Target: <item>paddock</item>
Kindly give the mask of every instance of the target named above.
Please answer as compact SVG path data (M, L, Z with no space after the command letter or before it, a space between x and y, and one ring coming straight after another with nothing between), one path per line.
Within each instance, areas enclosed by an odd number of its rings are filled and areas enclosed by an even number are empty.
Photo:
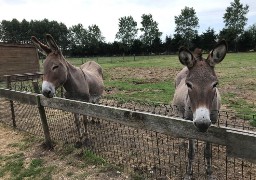
M123 103L115 99L102 99L99 104L93 104L59 98L47 99L41 95L37 94L41 76L40 74L25 74L27 75L6 76L8 89L0 89L1 102L0 111L0 121L23 131L26 131L34 135L44 138L46 143L51 143L54 141L58 141L71 144L76 142L78 138L72 113L79 113L89 116L89 143L83 147L91 150L96 154L102 157L107 161L142 177L152 179L161 178L182 179L186 173L187 159L187 141L189 137L196 139L196 154L194 162L194 175L195 179L206 179L203 146L203 141L209 141L213 143L212 152L213 176L217 179L255 179L256 175L256 158L254 153L256 149L255 142L256 138L255 127L251 127L248 122L241 117L229 112L220 112L216 126L211 127L207 134L198 133L191 122L172 117L171 109L176 107L164 104L152 104L133 102L127 102Z

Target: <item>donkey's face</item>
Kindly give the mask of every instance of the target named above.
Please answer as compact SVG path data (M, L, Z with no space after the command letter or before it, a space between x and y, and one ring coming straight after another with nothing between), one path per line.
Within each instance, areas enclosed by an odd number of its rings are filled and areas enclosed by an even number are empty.
M188 90L188 94L190 101L191 109L193 113L193 120L194 124L198 129L200 131L205 132L211 124L210 114L212 110L219 110L217 109L212 109L217 107L213 107L214 105L213 100L217 98L217 88L218 80L214 70L215 65L223 60L226 54L227 46L225 41L221 41L210 53L206 59L202 59L201 52L193 54L188 50L182 47L179 52L179 59L182 64L188 66L189 72L186 78L186 83Z
M43 64L44 72L42 88L42 92L45 97L52 98L54 95L56 90L60 85L64 84L67 78L67 72L66 63L64 58L59 48L55 42L51 35L47 34L46 37L47 42L49 46L47 46L40 42L37 38L33 36L32 38L32 42L36 45L37 48L43 52L47 56Z

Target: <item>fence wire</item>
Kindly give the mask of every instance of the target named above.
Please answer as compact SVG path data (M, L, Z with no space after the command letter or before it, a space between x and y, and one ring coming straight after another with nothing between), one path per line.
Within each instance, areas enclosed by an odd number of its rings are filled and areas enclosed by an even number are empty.
M153 179L160 178L183 179L187 171L187 167L188 139L173 137L153 131L133 128L122 124L116 123L103 119L88 117L89 144L86 148L89 149L109 162L118 166L143 178ZM216 179L255 179L256 175L256 165L241 159L228 157L226 153L226 147L212 143L212 162L213 176ZM66 143L74 143L79 140L77 130L74 121L74 116L72 113L51 108L45 108L48 123L52 140L57 141L62 141ZM18 129L43 137L43 132L37 107L13 101L15 124ZM111 99L103 98L99 103L104 105L125 108L136 111L140 111L163 115L172 116L173 109L170 105L132 102L123 102L119 99ZM224 126L250 130L255 132L256 128L251 126L247 121L239 116L225 112L220 112L217 124ZM194 176L195 179L207 179L205 171L206 163L204 159L204 142L197 140L195 157L193 166ZM0 121L13 127L13 115L10 110L11 106L11 101L1 98L0 101ZM22 91L26 90L35 91L32 85L26 86L36 79L31 79L22 82L22 85L14 80L11 85L12 89Z

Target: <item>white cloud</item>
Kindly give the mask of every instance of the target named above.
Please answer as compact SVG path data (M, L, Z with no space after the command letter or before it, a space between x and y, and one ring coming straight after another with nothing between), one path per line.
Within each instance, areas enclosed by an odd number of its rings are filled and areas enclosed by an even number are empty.
M199 32L205 31L209 27L211 27L218 31L224 27L223 18L222 18L225 12L226 7L230 5L231 0L215 0L214 2L202 0L144 0L64 0L0 0L0 5L1 9L0 14L1 20L11 20L15 18L21 21L22 19L31 20L41 20L45 18L49 20L55 20L63 23L70 27L79 23L83 24L84 27L94 24L98 25L100 28L107 41L113 42L118 29L118 18L131 15L137 22L140 28L141 16L143 14L152 14L154 20L158 22L160 31L163 32L163 36L173 34L175 28L174 17L180 14L181 10L186 6L194 8L199 19L200 27ZM241 3L250 5L250 13L248 13L248 26L256 22L256 5L255 0L241 0Z

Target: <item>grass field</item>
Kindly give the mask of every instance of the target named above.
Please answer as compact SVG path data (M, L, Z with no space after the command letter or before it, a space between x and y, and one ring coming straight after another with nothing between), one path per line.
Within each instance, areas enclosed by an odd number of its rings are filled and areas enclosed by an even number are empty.
M172 99L174 92L174 81L175 75L184 67L180 63L177 55L171 55L167 56L154 56L146 57L148 56L136 57L126 57L123 59L122 57L102 58L92 58L91 60L94 60L101 64L104 70L104 80L106 92L106 96L116 97L125 100L134 100L142 102L152 102L169 103ZM256 53L229 53L221 63L216 65L215 69L218 77L219 77L219 88L222 98L223 109L232 110L244 117L252 119L256 112ZM67 59L73 64L78 66L83 62L90 60L88 59ZM207 57L206 53L203 57Z

